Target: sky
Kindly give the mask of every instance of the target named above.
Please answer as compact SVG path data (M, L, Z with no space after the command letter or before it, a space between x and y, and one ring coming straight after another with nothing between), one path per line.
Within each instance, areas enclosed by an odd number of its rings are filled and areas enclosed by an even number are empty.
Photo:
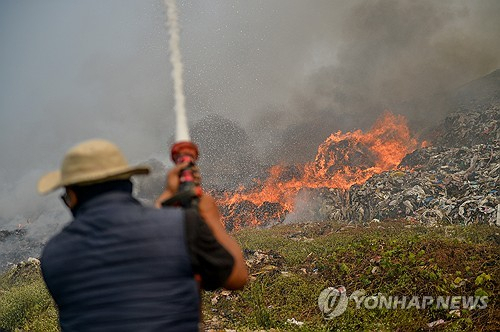
M193 125L207 116L217 114L245 130L252 145L262 157L273 151L273 162L301 162L315 154L314 148L333 131L366 128L386 109L405 115L417 131L440 120L448 111L445 97L464 84L500 68L500 2L495 0L469 1L462 0L422 1L400 0L349 1L327 0L179 1L181 36L180 45L183 58L187 114ZM168 59L168 36L165 24L165 10L162 0L76 0L18 1L0 0L0 228L13 228L20 223L58 225L69 216L54 196L39 197L35 190L39 176L58 167L65 151L82 140L97 137L110 139L119 145L133 164L152 158L168 160L169 142L174 132L173 92Z

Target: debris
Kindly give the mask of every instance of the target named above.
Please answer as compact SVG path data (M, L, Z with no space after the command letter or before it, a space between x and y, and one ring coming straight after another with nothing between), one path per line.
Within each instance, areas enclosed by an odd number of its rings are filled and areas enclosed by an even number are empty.
M498 204L497 207L497 211L496 226L500 227L500 204Z
M379 255L376 256L371 259L370 258L370 263L372 263L379 264L381 260L381 256Z
M396 170L385 172L375 175L362 184L353 186L347 190L324 190L319 194L325 199L320 211L328 211L327 220L348 220L352 222L364 223L400 219L430 224L442 221L463 224L477 223L500 226L500 202L498 187L500 176L500 140L495 139L486 144L456 147L430 147L418 149L404 158ZM463 134L469 135L469 127ZM500 108L494 113L499 116ZM473 123L470 128L476 128Z
M252 277L256 277L255 276L276 271L281 271L284 266L284 259L281 255L274 251L263 252L263 251L244 249L244 255L246 262L247 267L249 268Z
M434 136L433 144L437 146L455 147L470 146L480 144L488 144L493 141L500 139L500 121L499 116L500 108L497 106L493 106L486 110L473 112L458 112L448 115L442 123L436 127L431 135Z
M290 318L292 319L287 319L287 323L292 324L299 326L305 325L304 324L304 322L298 321L294 318Z
M446 322L442 319L438 319L440 320L437 320L427 324L428 327L431 328L432 328L445 323Z
M27 260L27 262L35 265L40 265L40 260L36 258L30 257Z

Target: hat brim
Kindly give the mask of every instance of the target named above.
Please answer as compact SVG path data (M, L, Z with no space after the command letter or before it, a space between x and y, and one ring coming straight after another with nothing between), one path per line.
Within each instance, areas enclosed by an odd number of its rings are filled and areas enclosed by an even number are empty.
M117 168L105 171L96 172L92 174L85 174L79 177L74 177L69 179L63 180L60 171L54 171L42 176L38 182L37 188L39 193L43 195L51 192L59 188L72 185L88 185L114 180L123 179L127 179L134 175L144 175L150 173L150 168L146 166L142 166L128 167L130 166Z

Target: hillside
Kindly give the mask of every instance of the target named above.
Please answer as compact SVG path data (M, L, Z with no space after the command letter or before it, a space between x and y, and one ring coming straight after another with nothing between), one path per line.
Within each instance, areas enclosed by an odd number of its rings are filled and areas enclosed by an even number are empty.
M207 331L335 331L365 330L370 331L494 331L500 328L500 309L496 295L500 293L499 277L500 235L497 228L484 225L460 226L451 225L427 226L399 222L387 223L371 223L366 226L353 226L340 223L319 222L275 226L267 229L245 229L234 234L244 249L251 276L250 284L241 292L218 291L203 293L204 318ZM40 278L38 266L36 262L19 264L0 278L0 327L8 331L57 331L56 312ZM427 309L356 308L356 303L351 299L344 313L327 321L318 307L318 296L324 288L345 286L348 296L362 289L371 300L385 296L431 297L468 296L487 297L487 308L465 308L453 309L453 303L446 309L430 305Z
M466 84L456 91L452 99L452 103L455 108L460 111L481 111L496 106L500 106L500 68L486 75Z

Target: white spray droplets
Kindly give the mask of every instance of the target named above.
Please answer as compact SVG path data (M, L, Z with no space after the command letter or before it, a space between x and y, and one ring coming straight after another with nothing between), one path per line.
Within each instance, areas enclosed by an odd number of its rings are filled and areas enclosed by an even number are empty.
M179 34L180 30L178 20L178 12L175 0L164 0L167 12L167 18L166 25L169 32L170 40L169 38L170 60L172 67L172 76L174 83L175 102L176 122L176 141L190 141L189 130L188 131L185 103L185 98L183 86L183 67L180 49L180 36Z

